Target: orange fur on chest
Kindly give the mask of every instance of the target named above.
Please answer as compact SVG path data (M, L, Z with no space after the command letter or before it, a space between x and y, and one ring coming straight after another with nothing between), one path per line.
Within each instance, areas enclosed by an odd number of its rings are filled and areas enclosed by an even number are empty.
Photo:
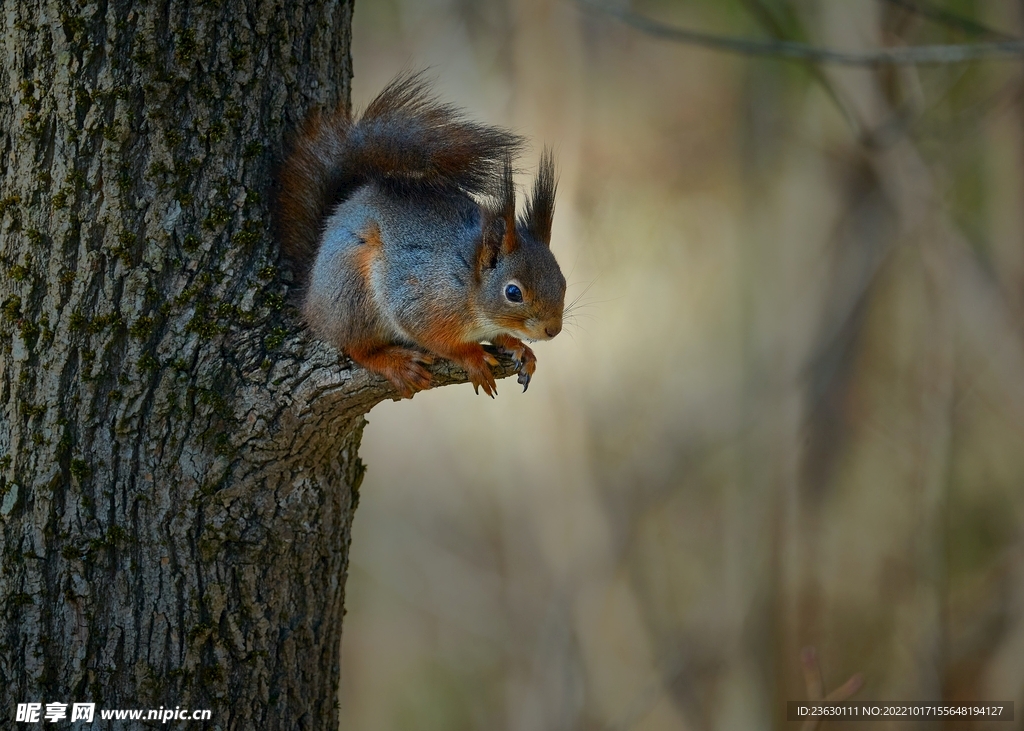
M427 350L443 355L457 349L462 345L474 342L467 337L475 327L475 317L469 306L460 311L452 311L442 302L437 302L427 306L424 327L416 332L416 338Z

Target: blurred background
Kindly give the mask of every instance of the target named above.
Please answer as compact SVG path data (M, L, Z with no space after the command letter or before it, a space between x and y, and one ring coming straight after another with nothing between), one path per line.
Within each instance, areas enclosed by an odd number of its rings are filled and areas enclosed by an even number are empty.
M355 521L343 645L342 728L361 731L782 729L787 700L806 700L800 648L816 646L828 690L863 672L859 701L1017 701L1014 724L914 723L913 728L1024 728L1024 338L1024 77L1020 60L905 67L850 68L729 55L656 39L570 0L358 0L354 18L354 107L362 107L398 72L430 67L438 93L479 120L513 127L534 142L520 181L527 184L544 143L556 148L560 181L553 245L576 303L563 335L535 347L540 366L528 394L508 379L493 402L464 385L420 394L411 402L381 404L370 415L362 453L368 468ZM845 50L921 44L976 43L1024 37L1022 0L664 0L615 5L668 24L746 38L784 38Z

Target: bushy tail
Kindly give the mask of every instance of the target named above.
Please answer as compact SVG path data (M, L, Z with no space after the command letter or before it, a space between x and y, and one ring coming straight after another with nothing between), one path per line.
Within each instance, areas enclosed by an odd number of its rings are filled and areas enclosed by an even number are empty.
M295 261L304 273L315 257L325 217L331 207L367 181L443 189L456 188L472 193L491 194L500 186L504 161L520 153L523 139L505 129L468 122L458 108L438 102L431 94L422 73L397 77L374 99L356 122L343 109L330 113L316 113L307 120L297 137L280 173L279 219L284 253Z

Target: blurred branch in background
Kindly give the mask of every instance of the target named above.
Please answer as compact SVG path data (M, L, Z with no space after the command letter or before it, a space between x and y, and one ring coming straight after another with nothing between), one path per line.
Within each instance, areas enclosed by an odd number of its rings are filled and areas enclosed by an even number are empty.
M879 0L939 24L974 35L982 36L1003 41L1020 41L1018 37L991 28L973 19L937 6L924 0Z
M824 675L818 659L817 651L814 647L808 646L802 650L800 659L804 675L808 701L813 702L837 703L847 700L857 692L864 684L863 676L859 673L852 676L840 686L826 694L825 689ZM802 727L802 731L816 731L820 726L823 720L822 715L805 722Z
M762 27L778 43L805 43L809 36L798 15L788 3L772 6L762 0L740 0L741 3ZM849 102L844 99L829 79L819 63L813 59L799 59L813 79L823 88L830 99L835 105L858 138L864 138L866 133L864 122L859 118Z
M981 59L998 60L1012 60L1024 57L1024 41L1018 40L993 42L887 48L859 51L843 51L795 41L750 39L709 33L671 26L631 11L588 0L576 0L583 8L607 14L653 37L742 55L852 66L873 67L892 65L924 65L962 63Z

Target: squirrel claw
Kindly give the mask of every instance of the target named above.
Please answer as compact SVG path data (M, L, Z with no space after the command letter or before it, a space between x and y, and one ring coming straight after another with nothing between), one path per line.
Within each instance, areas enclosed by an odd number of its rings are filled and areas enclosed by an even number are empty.
M517 380L519 384L523 385L523 392L527 390L533 374L536 368L536 357L531 348L520 340L509 335L502 335L495 338L495 345L512 356L514 366L519 375Z
M469 380L473 385L475 394L479 394L481 387L485 394L494 398L497 391L496 382L490 366L490 357L485 355L481 357L473 357L466 359L462 359L458 362L466 372Z
M475 394L479 396L480 387L483 387L485 394L494 399L497 392L496 384L489 384L484 381L478 382L474 380L472 382Z

